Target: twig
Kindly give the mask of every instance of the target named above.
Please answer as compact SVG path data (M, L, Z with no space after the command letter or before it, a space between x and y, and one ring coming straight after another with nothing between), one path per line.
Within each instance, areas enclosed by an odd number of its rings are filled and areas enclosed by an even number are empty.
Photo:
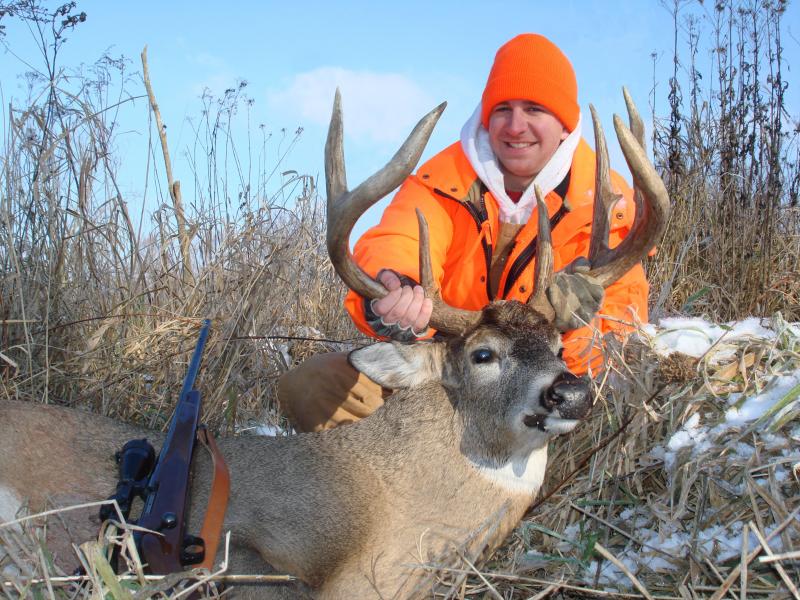
M640 592L643 596L649 600L653 600L653 596L649 592L633 573L618 559L614 555L598 542L594 543L594 550L612 563L624 573L632 583Z
M175 212L179 242L185 276L192 277L191 263L189 253L190 235L186 226L180 189L180 182L173 179L172 170L167 141L166 132L150 81L147 57L147 46L145 46L141 54L144 82L148 95L151 107L155 117L162 148L168 185Z
M787 587L794 596L796 600L800 600L800 594L797 588L788 577L788 575L783 567L780 563L776 562L774 567ZM774 554L758 528L751 522L748 523L763 549L768 556L774 556Z
M217 581L231 583L290 583L298 580L295 576L288 575L223 575L204 576L201 581ZM27 586L47 584L51 584L56 587L64 587L78 583L93 582L93 578L87 574L78 576L54 576L46 578L19 579L18 582ZM146 581L159 582L172 575L143 575ZM136 574L116 576L119 581L139 581ZM2 585L8 588L13 588L15 583L5 580ZM187 578L194 575L190 572L186 572Z
M561 584L552 584L539 593L532 597L527 600L542 600L552 594L558 591L562 588Z
M796 560L800 559L800 551L791 551L786 553L778 554L770 554L769 556L765 556L759 557L759 562L764 563L769 563L777 561L790 560Z
M461 558L470 568L484 583L487 587L492 596L499 600L504 600L494 587L486 578L475 566L463 553L459 552Z
M720 600L737 579L741 570L745 566L741 563L732 570L719 589L713 594L709 600ZM767 536L766 541L768 541L781 532L800 514L800 507L798 507L780 524ZM745 564L748 564L754 560L759 553L763 550L760 546L746 556Z
M268 335L270 336L232 336L230 340L284 340L305 341L324 342L342 344L351 343L359 340L363 338L350 338L342 340L323 338L319 338L300 336Z
M746 523L743 527L742 535L741 558L740 562L743 566L740 579L740 600L746 600L747 594L746 588L748 581L748 565L745 559L748 553L749 547L749 523Z

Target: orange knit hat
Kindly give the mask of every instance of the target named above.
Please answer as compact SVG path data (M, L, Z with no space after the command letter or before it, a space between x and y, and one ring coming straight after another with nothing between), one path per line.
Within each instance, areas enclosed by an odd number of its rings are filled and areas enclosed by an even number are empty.
M580 111L577 99L577 84L575 74L571 64L563 52L544 36L527 33L515 37L500 47L497 53L482 96L481 122L488 129L489 116L492 109L500 102L517 99L532 101L543 106L553 113L570 132L576 127Z

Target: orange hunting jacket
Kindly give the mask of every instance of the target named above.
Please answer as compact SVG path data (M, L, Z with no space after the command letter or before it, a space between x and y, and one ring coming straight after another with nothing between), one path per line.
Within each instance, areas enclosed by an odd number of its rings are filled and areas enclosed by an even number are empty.
M458 142L433 157L405 181L384 213L379 224L366 232L355 245L355 261L373 278L382 268L390 268L419 282L418 253L418 227L415 208L420 208L428 221L433 272L445 302L456 307L479 310L495 299L514 299L525 302L533 291L536 237L538 228L535 210L517 236L500 280L496 297L490 299L488 281L494 240L499 228L498 204L489 190L481 194L482 185ZM595 166L595 153L582 138L574 155L567 188L564 183L545 198L551 220L555 270L560 270L579 256L588 256L593 206ZM647 319L648 286L642 266L638 264L619 280L606 289L604 301L592 325L563 334L564 358L570 371L580 374L585 373L591 364L594 371L599 365L599 335L612 331L623 332L629 329L625 324ZM633 222L634 208L631 189L620 175L611 171L612 188L624 197L616 206L612 218L610 246L614 247L624 238ZM346 296L345 307L361 331L374 337L375 333L365 320L363 299L352 291ZM566 211L559 193L564 187L573 211Z

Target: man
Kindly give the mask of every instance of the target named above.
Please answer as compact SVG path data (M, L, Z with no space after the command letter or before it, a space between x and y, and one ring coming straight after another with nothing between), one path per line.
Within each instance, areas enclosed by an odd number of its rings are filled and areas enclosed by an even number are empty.
M497 299L527 300L533 291L537 226L534 185L542 189L550 217L556 277L547 294L556 311L556 326L563 332L564 362L577 375L596 367L600 352L597 337L609 332L623 332L631 322L647 319L647 284L641 264L606 289L583 273L588 251L593 209L595 154L581 137L581 121L575 74L566 56L544 36L523 33L499 48L478 108L461 130L461 139L432 158L403 184L377 225L364 234L355 246L354 257L367 273L377 277L390 292L384 298L368 302L351 291L344 304L359 329L374 337L410 342L432 336L428 326L432 305L419 285L417 207L422 208L429 224L433 272L445 301L452 306L477 310ZM345 353L316 355L280 379L278 391L280 406L301 432L337 426L366 416L383 403L384 390L348 365ZM612 188L622 196L612 215L610 246L616 246L626 235L635 217L632 192L619 174L611 172Z

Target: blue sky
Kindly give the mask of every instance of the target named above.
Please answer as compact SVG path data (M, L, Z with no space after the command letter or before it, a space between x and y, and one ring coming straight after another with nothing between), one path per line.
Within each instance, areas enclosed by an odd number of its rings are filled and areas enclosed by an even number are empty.
M275 1L255 2L124 2L85 0L77 6L89 16L71 35L60 60L65 67L92 62L105 51L130 57L134 71L140 69L139 54L147 44L151 77L166 125L178 179L191 179L184 151L194 137L188 120L200 114L199 96L206 87L217 96L241 79L248 81L247 94L254 100L250 120L273 133L268 164L287 146L279 143L284 128L289 136L300 126L304 131L279 169L321 176L324 140L335 86L341 86L345 115L345 145L349 183L356 184L385 163L419 117L444 99L449 103L423 159L456 140L461 126L476 106L497 47L518 33L532 31L546 35L562 48L575 66L584 115L590 101L597 107L609 132L612 113L624 111L620 87L628 86L643 113L649 117L655 67L657 108L663 115L670 68L673 29L670 14L657 0L528 2L341 2ZM147 103L141 100L121 112L124 134L119 142L123 190L131 204L155 201L143 197L144 149L147 137ZM35 55L29 33L17 21L3 20L7 26L6 49L0 49L0 81L4 114L10 98L21 98L24 89L17 75L26 68L9 51L28 60ZM785 62L800 69L799 10L792 2L784 19ZM788 99L793 116L798 114L798 91L790 84ZM626 169L616 150L611 159L619 170ZM375 212L364 221L375 221Z

